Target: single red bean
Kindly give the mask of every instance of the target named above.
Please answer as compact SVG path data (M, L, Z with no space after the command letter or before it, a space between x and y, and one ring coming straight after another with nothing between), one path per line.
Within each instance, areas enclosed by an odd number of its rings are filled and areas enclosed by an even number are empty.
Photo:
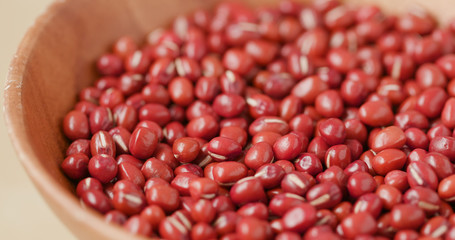
M404 229L416 229L420 227L424 223L425 219L425 214L423 210L416 206L408 204L399 204L394 206L391 212L391 219L390 223L392 227L399 230Z
M150 103L143 106L139 109L139 120L142 121L147 120L155 122L161 126L163 126L167 124L167 123L171 121L171 118L169 110L164 106L160 104L152 103Z
M255 217L255 218L263 220L267 220L268 218L268 210L267 206L263 203L249 203L245 205L238 209L237 214L243 217Z
M230 195L233 202L239 206L243 205L247 203L261 201L265 201L266 197L263 187L260 180L255 178L245 178L240 181L237 181L233 186L230 191Z
M211 139L217 135L219 130L219 125L217 120L212 116L208 115L205 115L191 120L186 126L186 128L188 136L201 138L206 140L210 140Z
M180 205L179 192L175 189L168 185L155 185L151 187L146 191L146 198L149 205L155 204L159 206L166 212L171 212L178 209L179 205Z
M132 155L140 159L145 159L151 157L155 151L158 144L158 137L155 131L154 131L149 128L143 127L138 127L132 134L129 143L129 149Z
M86 155L90 157L91 156L90 145L91 141L86 139L80 139L73 141L68 148L66 152L66 156L73 155L71 154L81 153Z
M104 54L98 59L97 64L97 69L99 73L103 75L114 76L121 74L123 70L123 63L122 59L118 56L113 54Z
M384 183L388 185L392 186L396 188L402 192L408 189L409 187L409 185L407 179L407 173L403 171L399 170L393 170L389 172L388 172L385 177L384 179Z
M453 188L455 181L455 175L450 175L450 176L442 180L439 184L438 189L438 193L440 197L446 201L451 202L452 202L455 196L454 187Z
M363 172L358 172L351 175L348 180L347 188L349 192L350 195L354 197L359 197L367 193L373 192L376 188L376 183L373 178L369 173Z
M370 213L374 218L380 217L379 216L382 210L383 204L379 196L373 193L368 193L359 197L354 206L353 207L353 212L355 213L362 212L366 212Z
M329 148L326 153L325 156L325 164L328 169L332 166L338 166L343 169L347 167L351 162L352 158L351 152L348 146L343 144L339 144L341 145L335 145Z
M440 115L445 103L447 96L446 92L440 87L432 87L423 91L419 96L417 100L417 110L424 114L426 116L430 118L432 118L436 117Z
M299 136L299 134L295 133L291 133L286 135L285 135L276 140L276 141L273 146L273 151L277 159L285 160L289 160L293 159L298 156L301 152L305 150L308 143L308 139L304 136Z
M118 171L117 178L120 180L126 179L141 187L145 186L145 179L142 173L139 168L132 164L127 162L123 162L118 164Z
M266 189L270 189L278 186L285 175L285 171L281 166L277 164L267 163L258 168L255 173L254 177L258 178L261 182L262 186Z
M192 219L196 222L200 222L211 223L215 217L216 211L213 207L210 201L205 199L201 199L194 203L191 211L191 215Z
M345 218L351 213L352 213L353 209L352 209L353 207L351 203L347 201L345 201L338 204L333 208L333 212L337 218L339 222L343 220Z
M435 137L430 141L429 150L431 152L437 152L442 154L448 157L451 161L455 161L455 138L453 137Z
M406 155L403 151L396 149L385 149L375 155L371 162L374 170L377 174L384 175L393 170L398 170L402 168L406 162Z
M370 126L377 127L386 125L392 122L393 118L393 113L389 105L386 103L382 101L371 101L364 103L359 109L359 116L361 121L366 124Z
M326 182L330 182L334 183L340 187L345 187L347 183L348 178L347 176L342 169L338 166L332 166L328 168L323 172L317 175L316 178L319 182L323 183Z
M301 204L291 209L284 215L282 220L283 222L283 228L288 231L299 232L297 233L302 233L314 224L316 223L317 219L316 213L316 209L311 205L307 203L301 203Z
M113 207L129 216L137 214L139 214L146 205L146 201L145 197L143 193L132 189L122 189L124 190L120 190L114 191L112 202Z
M191 138L185 137L187 138L180 138L176 140L173 144L173 151L175 158L179 161L183 163L187 163L191 162L196 159L200 151L200 147L198 142L192 138Z
M328 84L320 79L319 77L315 76L312 76L305 78L297 83L294 87L291 92L291 94L301 99L304 104L310 104L314 103L315 100L318 95L324 91L328 89Z
M283 216L286 212L294 207L299 205L305 201L306 200L302 197L298 195L290 193L280 193L282 194L278 194L272 198L269 204L269 208L271 213L277 216Z
M295 167L297 171L306 172L310 175L315 176L323 171L322 165L320 160L315 154L311 153L304 153L299 156L295 162Z
M142 92L141 93L144 99L147 103L155 103L164 105L168 105L170 102L170 96L167 90L163 85L155 83L150 83L142 88Z
M235 158L241 154L242 152L242 146L237 142L231 139L224 137L217 137L215 138L214 138L209 142L208 149L207 149L210 156L214 159L218 161L222 161L231 160Z
M195 224L191 230L191 239L196 240L215 239L217 236L215 229L210 225L206 223L200 222L196 224Z
M318 126L318 130L321 135L322 139L328 144L332 146L334 145L341 144L343 143L346 137L346 130L344 125L342 121L338 119L334 118L330 118L326 120L323 120Z
M231 186L237 182L238 181L247 176L247 168L244 164L236 162L230 161L225 161L227 162L222 162L215 165L213 169L213 177L216 182L221 185L224 185Z
M307 191L306 197L309 203L319 209L335 207L334 206L341 202L342 197L342 193L340 188L335 183L329 182L324 182L316 185L312 187Z
M438 194L434 191L428 188L424 187L415 187L410 189L405 193L403 197L404 203L415 205L419 207L429 214L433 214L439 211L440 207L440 200Z
M94 190L90 189L83 192L80 196L82 200L85 205L90 207L103 214L104 214L111 210L112 208L110 199L103 192L98 190Z
M64 173L70 178L75 180L79 180L84 178L88 176L89 175L88 166L89 162L89 158L86 154L80 153L75 153L65 158L61 164L61 167Z
M219 115L223 117L230 118L235 117L242 113L244 111L246 104L245 100L240 96L235 94L225 93L227 94L221 94L215 97L215 98L212 105L215 112Z
M141 171L145 178L148 179L156 177L161 178L167 182L170 182L174 177L174 175L172 169L165 163L155 158L149 158L144 164L141 169Z
M268 117L261 117L257 119L252 123L250 125L249 130L249 134L253 136L260 132L269 131L278 133L282 135L286 134L289 130L289 126L286 121L278 117L266 116Z
M166 217L165 213L162 208L157 205L149 205L141 211L140 216L145 219L151 224L153 229L157 229L159 225L160 222Z
M288 192L293 193L299 195L304 195L308 190L311 187L310 182L305 173L294 171L293 172L287 173L283 178L281 182L281 188L282 188L284 192Z
M382 184L384 185L379 185L376 190L376 195L379 196L382 201L383 205L384 208L389 210L391 209L397 204L401 203L402 199L402 195L400 191L396 188L392 186Z
M88 177L83 179L77 184L76 191L77 196L81 197L83 194L85 192L89 190L101 191L102 193L103 188L101 183L98 179L90 177Z
M385 149L390 148L401 148L406 142L406 138L404 132L399 128L395 126L391 126L383 129L378 132L373 139L371 147L374 151L379 152Z
M356 212L358 213L353 213L347 216L341 223L341 227L345 236L349 238L353 238L364 234L366 235L373 234L377 231L376 222L374 218L369 213L365 212Z
M83 112L77 111L70 111L65 117L63 121L63 130L66 137L73 141L79 139L88 139L90 136L89 121L87 117Z
M256 240L263 239L271 239L272 237L272 230L267 221L256 219L258 218L250 217L244 217L246 218L241 218L238 223L236 228L236 232L240 240L241 239L253 239L251 240L258 239Z
M266 142L260 142L255 144L248 150L248 151L245 156L245 157L244 161L245 165L254 170L258 169L265 164L270 163L273 161L274 157L273 152L274 154L272 147Z
M114 127L114 119L111 110L108 108L102 107L98 107L93 110L89 117L90 132L93 134L101 130L107 131Z
M437 176L430 166L424 162L421 162L416 161L409 163L409 164L407 168L408 178L409 185L412 187L421 186L430 188L434 190L436 190L438 186L438 180Z
M91 176L97 179L101 182L103 183L107 183L114 179L117 174L118 170L117 162L116 162L114 158L108 155L104 154L99 154L101 155L96 155L89 160L88 165L88 170Z
M300 132L304 134L307 138L311 138L313 135L314 130L313 125L313 121L310 117L305 114L299 114L291 119L289 122L289 125L292 131Z
M426 134L421 129L417 128L408 128L404 133L406 137L406 145L412 149L417 148L427 149L430 141L429 140Z

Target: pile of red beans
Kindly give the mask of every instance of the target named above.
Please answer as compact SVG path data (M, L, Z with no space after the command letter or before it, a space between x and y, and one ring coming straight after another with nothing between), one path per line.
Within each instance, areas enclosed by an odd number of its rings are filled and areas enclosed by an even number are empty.
M191 14L175 18L169 28L152 31L141 45L126 35L115 42L111 51L98 58L97 67L100 77L93 86L82 89L76 106L63 120L63 132L72 141L61 166L65 174L77 183L77 194L85 205L103 214L107 222L123 225L126 230L139 235L169 239L287 239L455 239L455 215L452 207L455 201L455 21L444 28L437 28L435 20L420 8L399 16L387 16L376 6L351 7L332 0L319 0L306 5L287 0L275 6L252 9L233 3L221 3L212 11L198 10Z

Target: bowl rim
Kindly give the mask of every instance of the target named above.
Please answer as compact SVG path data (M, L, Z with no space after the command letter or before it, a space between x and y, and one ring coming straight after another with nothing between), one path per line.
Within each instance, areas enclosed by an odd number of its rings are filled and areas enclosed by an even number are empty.
M22 39L10 63L5 85L4 84L3 108L3 112L9 137L14 147L17 157L35 186L45 200L47 204L72 233L77 237L92 237L108 239L151 239L135 235L130 234L121 227L114 224L107 224L102 216L94 210L84 207L75 195L63 187L59 182L55 181L40 162L29 141L24 125L24 112L22 107L22 85L25 80L24 76L29 65L29 58L35 47L37 41L42 35L44 30L54 17L58 16L66 4L70 4L73 1L60 0L56 0L48 6L39 16L28 29Z

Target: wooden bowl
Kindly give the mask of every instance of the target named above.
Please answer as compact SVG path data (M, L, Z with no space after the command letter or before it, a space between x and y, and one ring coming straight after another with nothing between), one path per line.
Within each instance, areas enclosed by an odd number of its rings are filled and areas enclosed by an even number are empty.
M147 33L156 28L168 24L172 18L180 14L190 12L198 8L212 8L219 0L79 0L77 1L55 1L29 30L22 41L16 55L12 61L5 92L5 105L6 119L10 135L20 160L36 186L54 211L76 236L82 239L133 239L131 235L117 226L106 224L101 215L90 209L83 208L75 194L75 187L62 173L59 166L63 159L68 142L61 131L61 123L64 116L74 105L79 91L93 82L96 75L92 65L97 57L108 49L114 40L123 35L130 35L139 40ZM406 10L416 3L429 10L441 23L450 19L450 0L436 0L432 1L420 0L413 1L377 0L350 0L353 4L366 3L378 3L385 11L394 13ZM272 0L262 1L248 0L252 5L267 4L277 2Z

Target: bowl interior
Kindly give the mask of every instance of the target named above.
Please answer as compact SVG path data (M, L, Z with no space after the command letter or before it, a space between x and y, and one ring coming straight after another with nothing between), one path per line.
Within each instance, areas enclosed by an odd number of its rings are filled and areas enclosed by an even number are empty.
M99 55L108 50L113 41L123 35L129 35L141 41L145 34L158 27L168 25L171 19L180 14L190 12L198 8L210 8L220 1L216 0L120 0L116 1L104 0L80 0L78 1L59 1L50 6L46 13L39 18L24 38L13 61L5 92L5 111L11 138L21 161L37 187L56 213L79 238L89 238L123 239L132 237L118 227L105 224L101 216L90 209L84 210L74 194L74 185L62 173L59 166L62 160L68 143L61 130L61 122L66 113L73 108L79 91L92 83L97 77L92 65ZM428 9L439 21L444 22L450 19L450 0L429 1L421 0L412 1L374 0L347 0L352 4L373 3L377 4L387 11L397 13L416 5ZM278 1L271 0L259 1L249 0L251 5L270 4Z

